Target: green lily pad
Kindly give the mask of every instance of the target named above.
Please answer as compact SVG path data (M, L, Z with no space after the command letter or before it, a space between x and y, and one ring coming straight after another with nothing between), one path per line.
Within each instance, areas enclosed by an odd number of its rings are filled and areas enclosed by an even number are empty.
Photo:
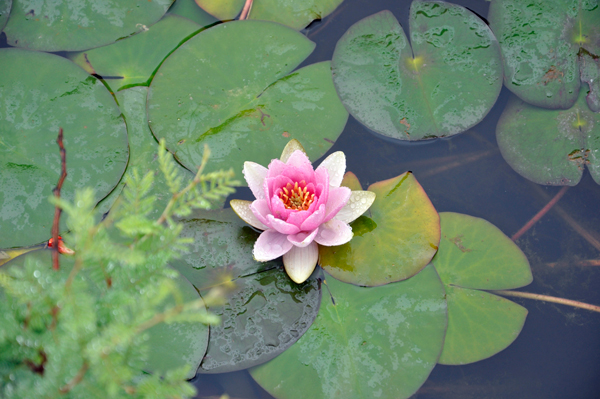
M342 101L348 110L356 119L375 132L401 140L417 140L454 135L464 131L481 121L495 103L502 85L502 71L500 51L498 43L486 24L471 12L460 6L442 2L418 1L412 2L409 21L411 35L412 51L402 28L390 11L383 11L368 17L354 24L337 43L332 62L335 86Z
M349 171L345 173L342 181L341 186L347 187L354 191L358 191L363 189L360 182L357 176L353 173Z
M207 171L232 168L241 172L244 162L249 160L265 165L280 155L282 149L291 138L299 139L311 160L317 159L328 150L344 128L348 115L338 98L332 83L329 62L316 63L289 74L314 48L314 44L299 33L276 23L257 21L235 21L216 26L199 34L184 44L165 60L152 81L148 98L149 123L155 137L166 137L167 147L185 167L194 171L201 162L204 144L208 144L212 155Z
M274 397L290 399L310 399L393 398L408 398L423 384L436 363L443 344L447 318L444 289L434 268L429 266L409 280L374 288L359 287L341 282L333 278L326 278L327 287L332 295L324 292L318 317L310 328L297 343L278 357L263 365L249 370L254 379Z
M160 21L146 30L135 35L112 44L90 50L68 55L72 60L91 74L101 75L105 81L115 92L134 85L141 85L148 86L154 72L165 58L185 40L191 35L200 30L200 26L193 22L177 16L168 15Z
M575 186L580 180L586 165L596 183L600 184L600 114L591 112L586 102L587 89L581 87L578 101L569 110L547 110L530 105L515 97L509 101L497 125L496 134L498 145L504 158L513 169L526 178L538 184Z
M10 13L12 2L12 0L0 0L0 31L1 33L8 19Z
M303 284L299 285L291 281L283 269L281 259L264 263L256 262L252 256L252 248L259 235L236 216L229 208L218 212L197 212L195 216L184 221L182 236L192 237L194 241L189 252L171 264L192 282L203 295L209 294L211 288L217 287L226 295L226 303L222 306L214 307L209 310L222 318L221 325L210 327L210 340L207 352L198 372L203 373L218 373L240 370L266 362L287 349L308 329L318 313L321 300L320 282L317 272Z
M416 274L428 264L438 249L440 238L440 229L439 216L422 188L412 173L407 172L397 177L372 184L367 190L376 193L377 197L367 212L351 224L354 236L349 243L334 247L319 246L319 264L330 274L339 280L358 285L375 286L406 279Z
M519 334L525 321L527 310L514 302L480 290L490 290L511 289L524 286L532 282L532 274L526 257L518 247L494 225L482 219L466 215L448 212L440 213L442 235L439 250L432 261L446 289L448 304L448 330L439 363L453 365L470 363L490 357L509 346Z
M142 31L160 19L166 12L173 0L156 0L152 1L122 0L108 4L89 0L44 0L33 2L26 0L14 0L10 17L5 29L8 42L12 46L44 51L79 51L105 45Z
M196 23L202 27L207 27L212 24L218 21L216 18L209 14L197 5L194 0L176 0L173 4L167 13L174 15L180 16L188 19Z
M0 241L3 247L24 246L49 240L55 208L47 201L59 179L61 164L59 149L56 141L60 126L64 129L64 144L67 155L67 177L60 195L72 202L76 188L94 187L96 201L102 199L115 187L122 175L128 160L128 146L126 128L120 112L113 98L103 84L68 60L55 55L18 49L1 49L0 62L2 69L0 76L0 133Z
M577 101L580 85L580 77L581 49L596 56L600 55L600 9L595 1L536 0L529 2L514 0L496 0L491 3L488 17L491 28L497 36L502 51L505 74L504 80L506 87L526 102L541 107L555 109L568 109Z
M198 6L199 6L207 12L220 20L229 20L233 19L241 12L243 7L245 3L245 0L195 0Z
M165 373L176 368L188 366L189 370L185 378L189 379L193 378L207 350L209 339L209 326L200 322L187 322L159 323L148 330L149 337L148 342L150 349L148 358L144 367L146 371L153 373ZM200 299L200 295L189 281L179 273L175 280L183 303L188 303ZM174 307L177 303L171 298L164 304L163 311ZM197 311L203 314L207 313L206 308L202 307Z
M580 74L582 82L588 83L589 92L586 98L588 106L593 112L600 112L600 57L594 58L590 53L580 53Z

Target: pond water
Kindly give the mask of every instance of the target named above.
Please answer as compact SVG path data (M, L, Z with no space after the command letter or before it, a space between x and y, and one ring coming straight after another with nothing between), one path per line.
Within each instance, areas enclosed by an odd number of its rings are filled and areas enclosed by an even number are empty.
M375 182L394 177L406 171L411 171L423 187L438 212L459 212L488 220L510 237L529 221L562 188L535 184L516 173L502 157L496 139L496 126L511 94L504 86L496 103L482 121L467 131L452 137L412 143L390 139L371 131L351 116L339 138L328 152L343 151L347 159L347 169L358 176L364 188ZM421 399L432 398L600 398L600 314L564 306L526 299L510 298L529 310L524 327L517 339L506 349L488 359L464 366L436 366L426 382L413 397ZM600 246L600 187L586 170L579 184L569 188L558 204L516 242L526 255L532 268L533 282L522 290L600 305ZM405 30L408 25L410 1L386 0L345 0L332 14L300 31L317 44L314 51L300 66L331 60L336 43L353 24L370 15L386 9L392 11ZM220 374L199 374L193 381L198 390L198 399L217 398L226 393L232 399L273 398L244 371ZM484 17L488 15L489 1L453 1ZM233 197L249 200L253 199L249 189L241 188ZM0 37L0 47L9 47L3 33ZM596 260L596 266L585 265L585 260Z

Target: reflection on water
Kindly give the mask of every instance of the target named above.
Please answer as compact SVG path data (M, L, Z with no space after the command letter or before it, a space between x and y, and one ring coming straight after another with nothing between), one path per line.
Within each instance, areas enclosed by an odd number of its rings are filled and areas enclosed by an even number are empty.
M359 177L364 188L372 183L394 177L408 170L412 171L438 211L459 212L486 219L510 236L516 232L561 189L537 185L520 176L509 167L499 152L495 136L496 124L511 94L504 87L497 102L483 121L466 132L448 139L438 139L422 144L397 142L370 132L351 116L343 133L328 153L341 150L347 155L347 168ZM414 397L419 399L444 398L600 398L600 383L596 377L600 368L600 315L556 305L519 299L512 299L530 310L524 329L514 343L505 350L489 359L465 366L436 366L429 378ZM600 304L600 269L582 261L600 259L600 188L586 171L578 185L569 189L557 206L516 242L530 260L534 282L523 290ZM322 21L315 22L302 32L317 44L315 50L300 66L330 60L336 43L349 27L361 19L385 9L390 9L407 32L410 1L382 0L345 0L337 10ZM231 398L263 399L272 397L255 383L246 371L214 375L198 375L194 381L199 391L197 398L217 398L226 393ZM487 16L489 3L480 0L454 2L467 7L482 16ZM0 47L6 47L6 35L0 34ZM245 190L239 190L235 197L243 198Z

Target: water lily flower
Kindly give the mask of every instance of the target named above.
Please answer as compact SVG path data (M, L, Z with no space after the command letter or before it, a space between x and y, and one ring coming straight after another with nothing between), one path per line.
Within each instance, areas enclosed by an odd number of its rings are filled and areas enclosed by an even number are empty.
M346 187L341 187L346 165L345 155L341 152L336 152L327 157L315 171L298 140L292 140L285 148L280 159L273 159L267 168L253 162L245 162L243 173L249 187L256 198L255 201L232 200L230 204L239 217L252 226L263 231L254 245L253 256L258 261L268 261L282 256L285 269L290 278L297 283L302 283L313 273L318 260L318 245L335 246L347 243L353 235L350 223L364 213L372 205L376 195L368 191L352 191Z

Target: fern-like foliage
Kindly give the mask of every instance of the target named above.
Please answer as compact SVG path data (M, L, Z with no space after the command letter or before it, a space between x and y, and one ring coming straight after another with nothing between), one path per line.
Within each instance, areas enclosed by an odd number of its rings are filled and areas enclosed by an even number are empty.
M236 182L231 171L202 174L210 152L206 149L204 159L193 181L185 187L177 173L174 160L161 142L158 159L172 197L159 219L149 218L154 210L154 197L147 195L154 182L153 172L142 176L135 168L125 176L125 189L106 218L101 221L94 209L95 202L92 190L86 189L77 192L73 202L50 199L63 210L69 231L64 240L75 252L74 257L61 256L61 268L57 271L52 270L48 254L28 255L21 265L17 259L0 268L0 398L188 398L195 394L194 387L184 380L188 370L183 368L152 375L141 373L148 355L147 330L158 324L185 321L218 323L218 317L197 310L206 306L202 298L186 304L174 282L176 272L165 265L188 247L189 240L179 237L182 227L172 217L188 215L193 208L209 208L211 203L231 193ZM218 300L218 295L210 295L211 301Z

